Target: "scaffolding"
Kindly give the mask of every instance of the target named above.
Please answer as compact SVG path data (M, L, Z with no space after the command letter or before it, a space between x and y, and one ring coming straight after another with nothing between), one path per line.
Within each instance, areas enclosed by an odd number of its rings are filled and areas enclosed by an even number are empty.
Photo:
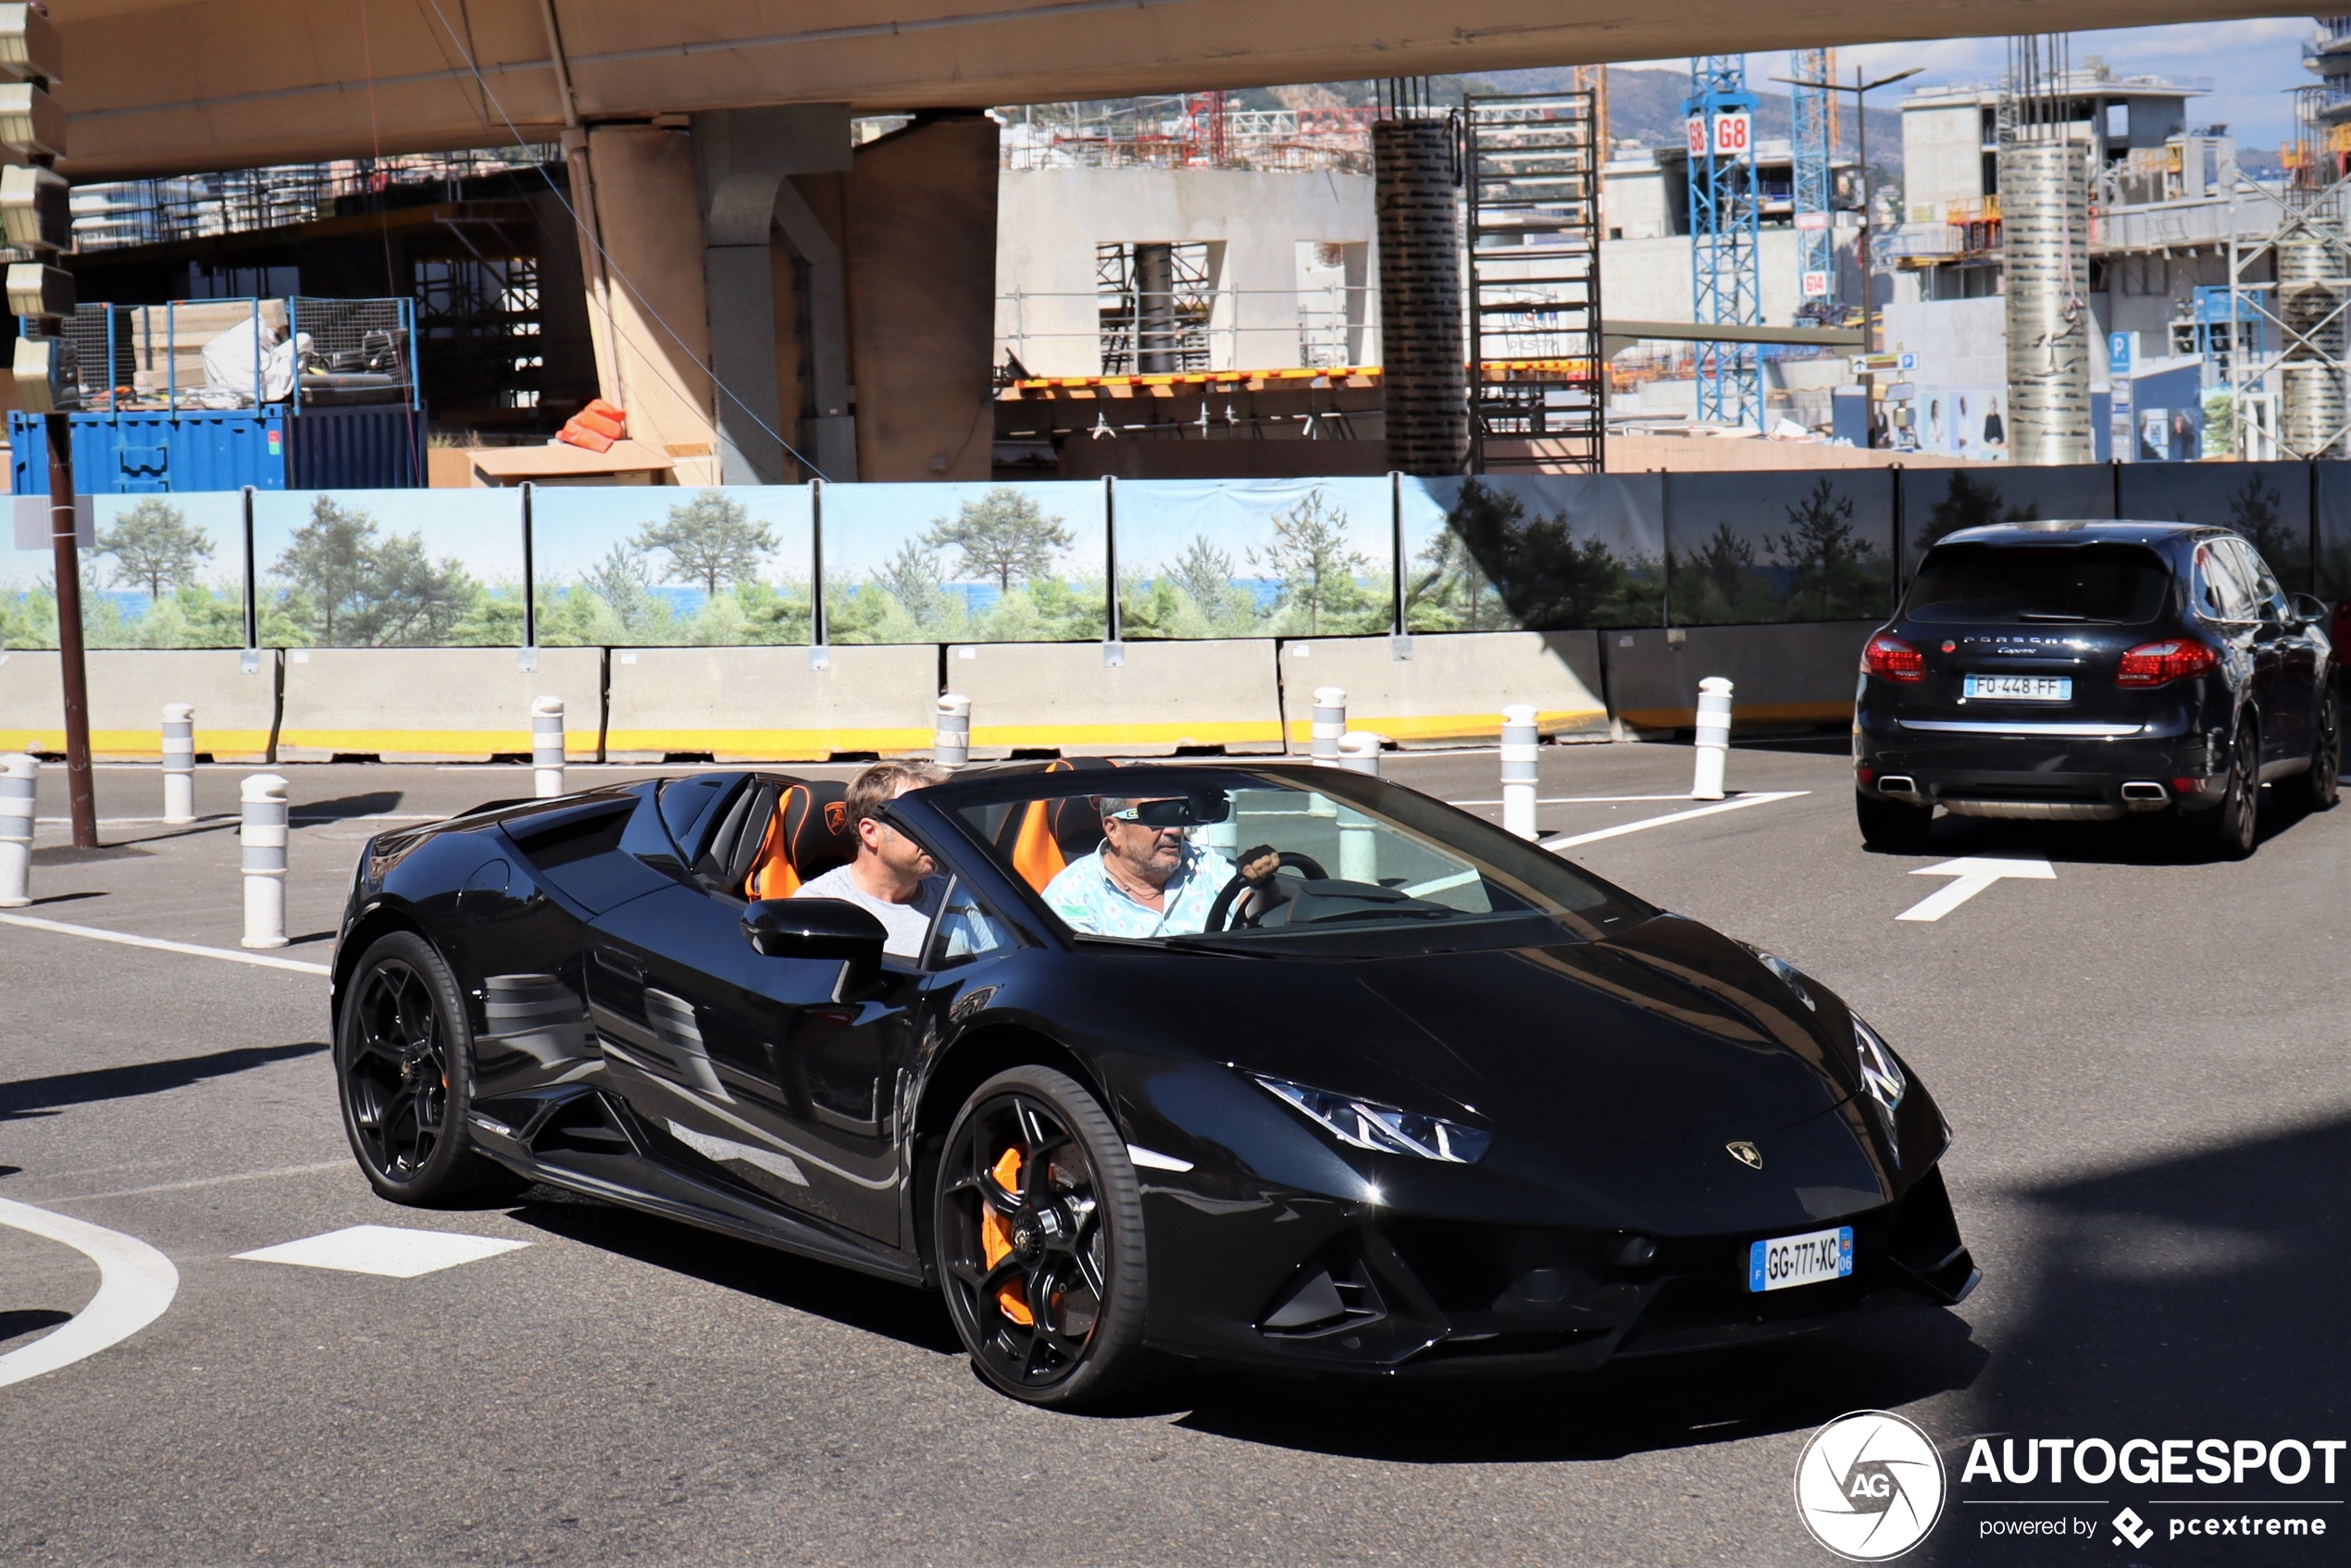
M1102 375L1192 373L1210 369L1210 327L1216 297L1207 244L1197 243L1104 243L1097 245L1097 314Z
M1470 345L1470 425L1474 471L1522 467L1598 472L1603 470L1607 380L1601 342L1599 187L1606 154L1596 90L1557 93L1466 98L1463 105Z
M1796 231L1799 291L1798 317L1836 325L1843 321L1836 285L1833 158L1835 150L1834 93L1827 88L1804 85L1809 82L1828 83L1834 80L1834 51L1823 48L1797 52L1793 57L1791 111L1791 134L1793 168L1792 221Z
M1754 145L1755 96L1747 90L1745 56L1709 56L1691 58L1691 93L1684 102L1688 134L1687 189L1691 235L1693 320L1699 325L1760 325L1760 204ZM1697 411L1698 421L1761 428L1764 411L1760 358L1753 344L1707 342L1698 345Z
M2346 322L2351 298L2351 177L2320 186L2292 181L2282 195L2241 177L2232 183L2226 310L2233 352L2217 366L2233 414L2241 456L2282 455L2298 459L2341 456L2351 443L2351 400L2346 400ZM2249 197L2275 209L2275 228L2260 238L2247 238L2238 210ZM2299 106L2307 128L2323 108L2317 88L2305 88Z

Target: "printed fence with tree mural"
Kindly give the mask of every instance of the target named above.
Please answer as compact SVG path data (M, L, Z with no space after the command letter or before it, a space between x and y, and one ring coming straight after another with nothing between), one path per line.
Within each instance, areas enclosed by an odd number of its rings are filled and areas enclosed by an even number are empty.
M228 648L243 641L250 591L264 646L520 646L527 577L544 645L804 645L820 561L829 640L844 643L1098 640L1108 635L1111 488L1074 481L827 486L820 505L813 488L539 490L529 512L516 491L209 493L96 497L95 546L83 552L85 634L93 648ZM1866 619L1886 614L1924 549L1959 529L1990 523L2124 516L2209 522L2242 531L2292 590L2351 596L2351 465L2281 462L1835 472L1119 482L1115 490L1121 634L1133 640L1340 636L1515 629L1547 630ZM0 554L0 648L56 646L50 552L29 546Z

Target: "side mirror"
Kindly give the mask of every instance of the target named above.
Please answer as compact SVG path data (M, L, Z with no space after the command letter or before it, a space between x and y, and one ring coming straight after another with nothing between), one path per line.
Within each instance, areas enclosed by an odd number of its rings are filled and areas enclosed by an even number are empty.
M841 972L834 990L834 1000L845 999L870 985L879 976L888 933L882 923L868 911L844 900L817 898L755 901L748 905L741 919L746 939L754 951L768 957L840 961Z
M2304 626L2326 622L2329 618L2328 607L2312 594L2299 592L2289 595L2289 613L2295 621Z

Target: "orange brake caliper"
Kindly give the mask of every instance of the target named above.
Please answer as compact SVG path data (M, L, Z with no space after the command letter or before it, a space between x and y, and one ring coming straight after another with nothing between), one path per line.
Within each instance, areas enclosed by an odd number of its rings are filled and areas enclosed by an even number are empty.
M993 1205L983 1202L980 1229L983 1252L988 1268L993 1268L1013 1251L1009 1223ZM1034 1320L1026 1301L1022 1286L1010 1282L999 1288L996 1301L1005 1316L1017 1325L1031 1325ZM1016 1148L1008 1148L989 1174L998 1186L1008 1193L1017 1194L1023 1164L1022 1152Z

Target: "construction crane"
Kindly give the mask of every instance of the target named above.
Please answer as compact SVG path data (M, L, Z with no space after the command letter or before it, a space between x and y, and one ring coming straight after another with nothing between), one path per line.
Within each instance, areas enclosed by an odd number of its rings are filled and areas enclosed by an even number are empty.
M1826 325L1840 324L1843 313L1837 292L1834 225L1835 195L1833 158L1837 138L1835 94L1826 88L1803 85L1835 81L1834 49L1820 48L1796 52L1791 58L1792 94L1793 215L1798 267L1798 317Z
M1756 97L1747 90L1745 56L1692 56L1690 95L1683 102L1687 129L1687 202L1691 235L1693 321L1699 325L1760 326L1760 201L1754 143ZM1764 408L1760 361L1753 343L1702 342L1697 345L1697 417L1700 422L1762 427Z

